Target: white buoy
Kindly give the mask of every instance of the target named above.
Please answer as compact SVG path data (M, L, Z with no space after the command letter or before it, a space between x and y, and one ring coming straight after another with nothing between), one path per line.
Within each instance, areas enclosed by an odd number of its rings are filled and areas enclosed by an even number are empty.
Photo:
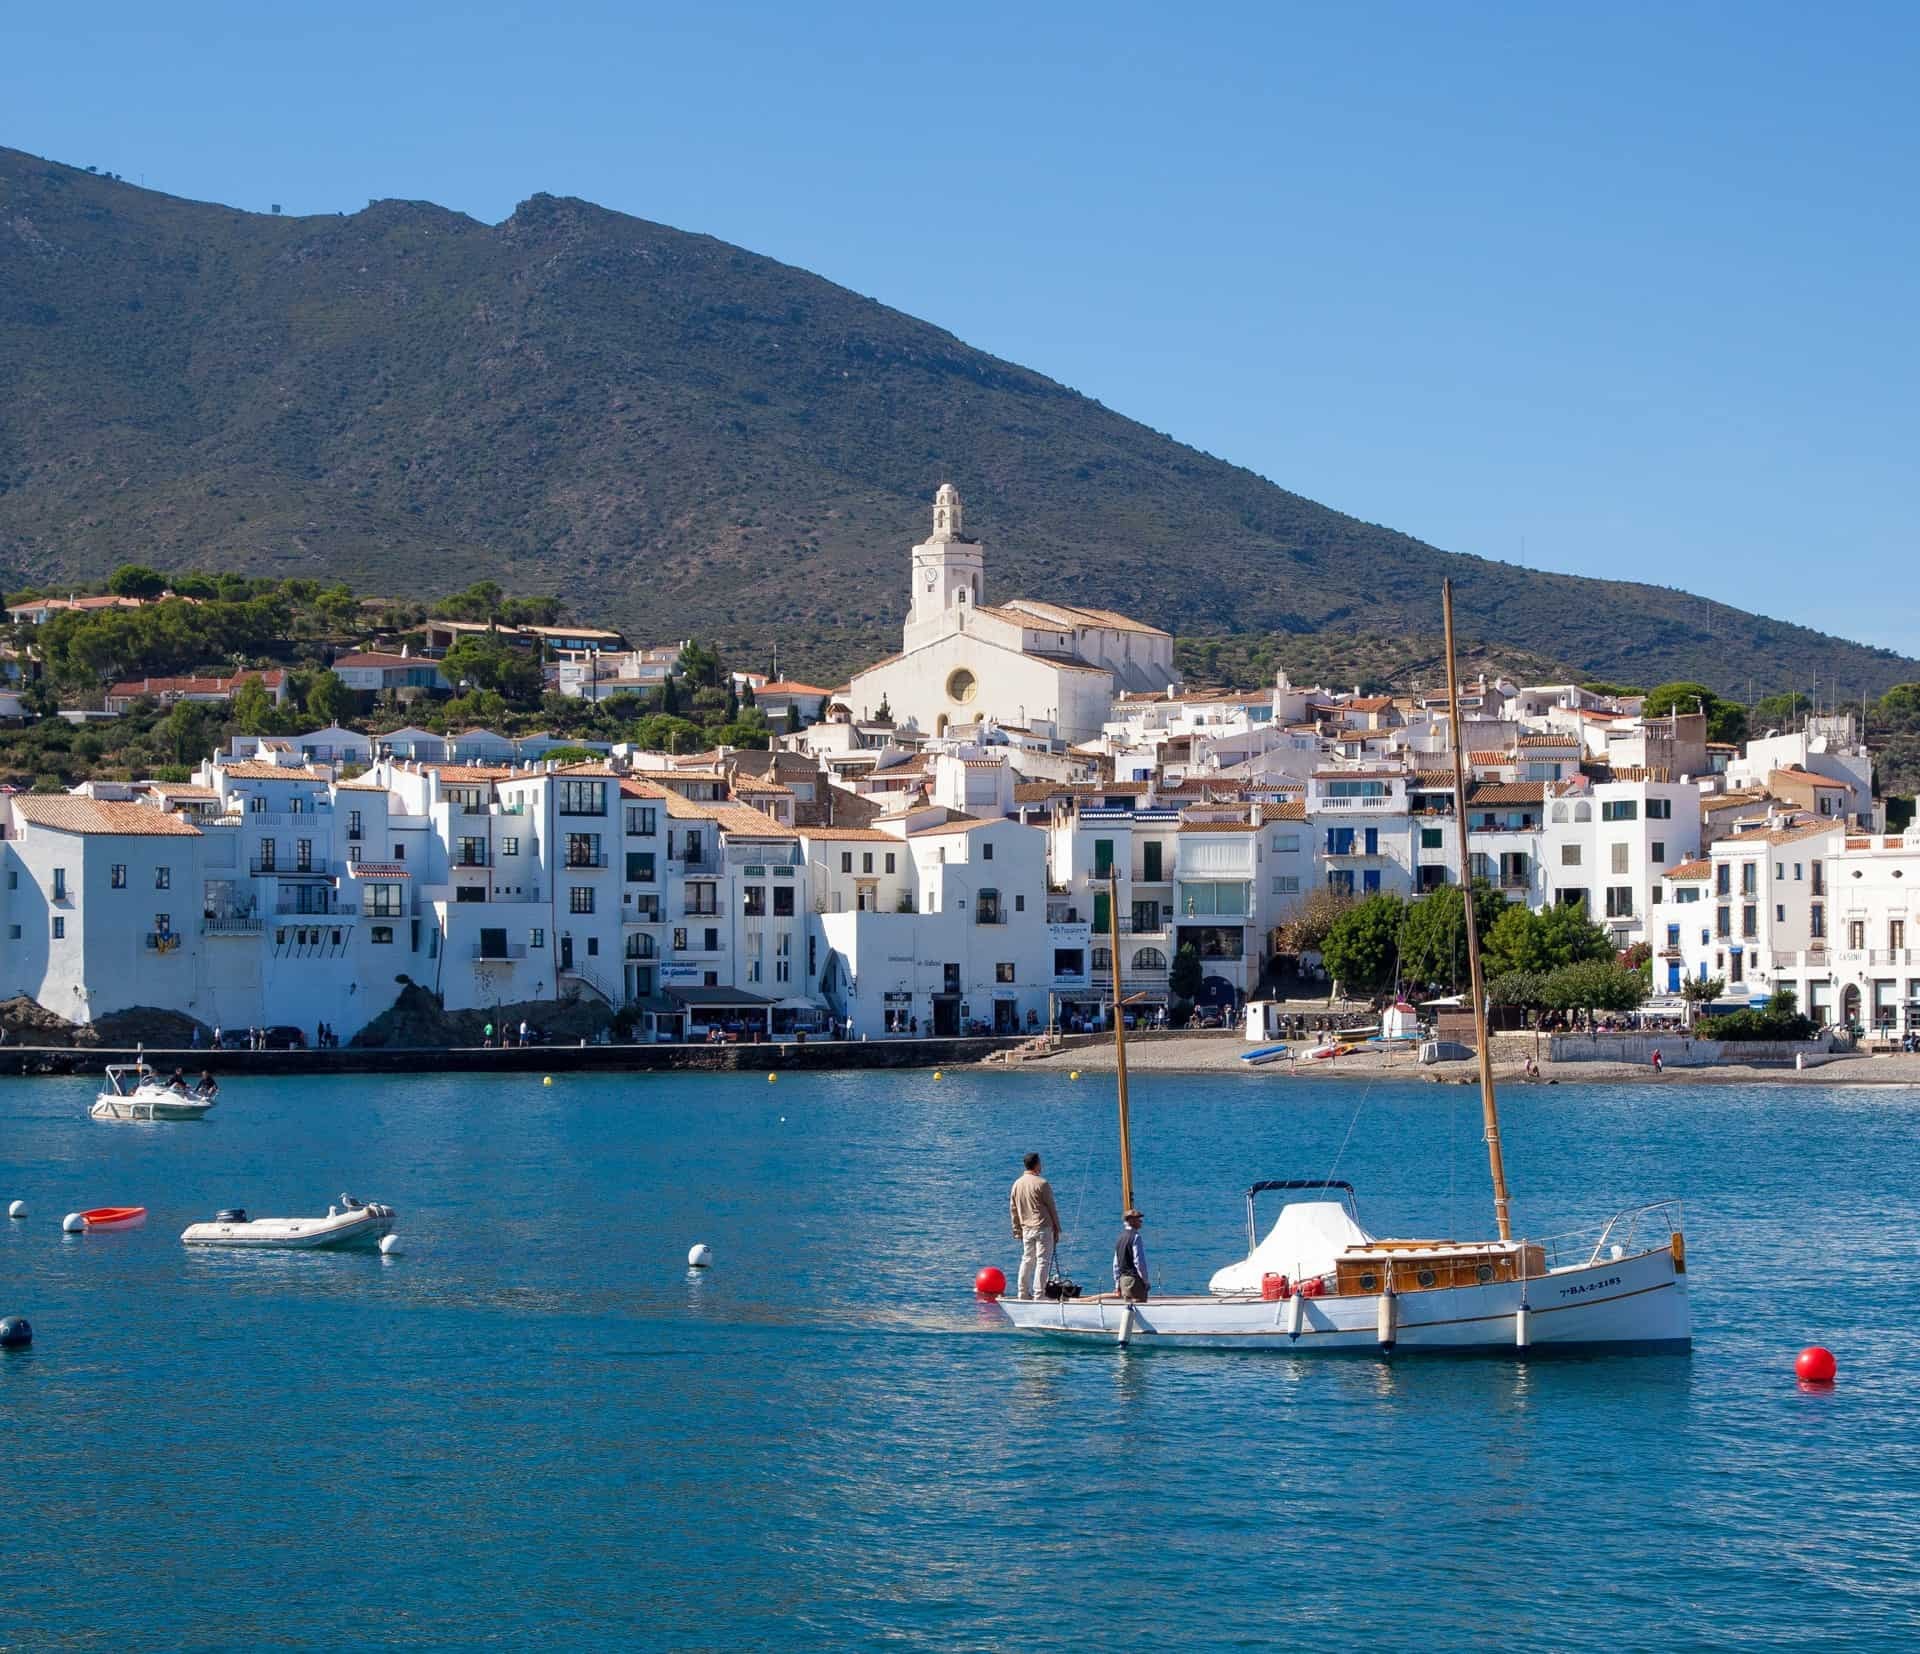
M83 1232L86 1226L84 1217L78 1211L66 1215L62 1223L62 1230L67 1233L78 1233Z
M695 1269L702 1269L710 1267L714 1261L711 1247L703 1243L698 1243L691 1248L687 1256L688 1267Z
M382 1255L391 1256L400 1252L401 1248L400 1238L397 1234L389 1233L381 1238L379 1245L379 1250Z
M22 1200L15 1200L10 1203L8 1210L8 1216L13 1219L25 1219L28 1215L28 1209L26 1203Z

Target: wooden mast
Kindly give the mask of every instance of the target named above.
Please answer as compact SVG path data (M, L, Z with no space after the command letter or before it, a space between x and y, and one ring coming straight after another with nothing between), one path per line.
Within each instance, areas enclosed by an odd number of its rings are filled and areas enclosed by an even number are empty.
M1132 1179L1128 1087L1123 1013L1121 997L1120 936L1118 917L1118 889L1117 870L1109 864L1109 922L1110 960L1113 995L1113 1028L1115 1043L1117 1079L1118 1129L1123 1213L1134 1208Z
M1505 1177L1487 1023L1485 993L1474 900L1467 808L1467 779L1457 673L1451 579L1445 579L1442 588L1449 713L1455 787L1455 805L1462 898L1483 1110L1484 1133L1488 1151L1498 1232L1502 1242L1511 1239L1509 1199Z

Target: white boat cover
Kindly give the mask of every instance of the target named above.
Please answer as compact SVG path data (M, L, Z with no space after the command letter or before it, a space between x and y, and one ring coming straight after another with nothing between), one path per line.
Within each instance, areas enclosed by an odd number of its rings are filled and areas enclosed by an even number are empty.
M1271 1231L1244 1260L1224 1267L1214 1274L1208 1286L1212 1294L1260 1293L1264 1274L1286 1275L1293 1283L1330 1273L1339 1254L1351 1247L1367 1245L1374 1239L1354 1222L1343 1203L1336 1201L1290 1203L1282 1208Z

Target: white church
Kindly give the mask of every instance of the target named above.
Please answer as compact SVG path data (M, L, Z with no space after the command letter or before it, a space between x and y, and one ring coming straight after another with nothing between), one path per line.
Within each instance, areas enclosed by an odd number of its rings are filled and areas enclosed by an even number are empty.
M911 551L911 600L900 651L857 674L835 698L858 720L871 719L884 706L897 724L934 736L986 720L1072 743L1097 737L1118 691L1158 693L1178 686L1171 634L1111 611L1020 598L989 606L983 599L984 547L965 534L961 497L951 484L942 484L935 497L933 533Z

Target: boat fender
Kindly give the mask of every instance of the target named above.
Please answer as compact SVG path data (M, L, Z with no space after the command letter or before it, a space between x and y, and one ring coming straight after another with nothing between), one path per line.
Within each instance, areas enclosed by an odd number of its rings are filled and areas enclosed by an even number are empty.
M1130 1301L1123 1306L1115 1340L1120 1347L1126 1347L1130 1340L1133 1328L1134 1312L1134 1305Z
M1515 1347L1523 1350L1530 1347L1530 1308L1524 1296L1515 1313Z
M397 1234L389 1233L381 1238L378 1250L384 1256L396 1255L401 1249L401 1240Z
M1379 1295L1378 1306L1377 1335L1380 1348L1384 1351L1392 1351L1397 1340L1397 1295L1390 1290Z
M1297 1340L1303 1328L1305 1294L1292 1297L1287 1303L1285 1329L1290 1340Z
M1671 1234L1671 1249L1674 1274L1686 1274L1685 1242L1683 1233L1677 1230Z

